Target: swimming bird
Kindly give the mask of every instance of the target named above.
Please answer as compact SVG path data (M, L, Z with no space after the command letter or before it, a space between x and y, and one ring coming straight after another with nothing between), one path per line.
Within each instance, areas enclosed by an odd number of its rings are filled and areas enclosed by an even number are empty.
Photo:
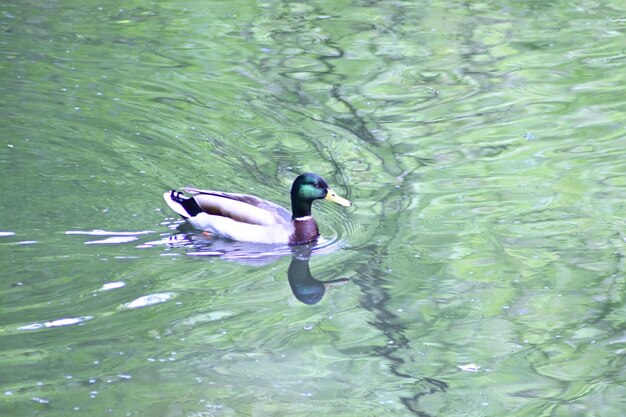
M298 245L315 241L319 236L318 226L311 213L311 207L314 200L325 199L346 207L351 206L351 202L335 193L321 176L313 173L304 173L295 179L291 188L291 197L292 213L279 205L255 196L192 188L183 188L190 196L185 196L181 191L171 190L163 195L168 206L196 228L233 240L262 243Z

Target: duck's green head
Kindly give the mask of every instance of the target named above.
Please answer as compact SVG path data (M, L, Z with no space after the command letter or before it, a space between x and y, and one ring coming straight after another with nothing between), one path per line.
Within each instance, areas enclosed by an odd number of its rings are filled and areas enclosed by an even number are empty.
M330 188L325 180L317 174L311 173L306 173L297 177L294 182L291 189L291 195L293 215L294 218L309 216L312 202L317 199L325 199L336 203L343 206L351 206L351 202L339 196Z

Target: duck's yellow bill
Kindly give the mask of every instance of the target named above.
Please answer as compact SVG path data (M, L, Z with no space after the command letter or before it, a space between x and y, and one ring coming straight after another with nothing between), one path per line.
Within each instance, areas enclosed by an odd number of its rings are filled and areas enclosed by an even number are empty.
M348 200L337 195L332 189L328 188L327 190L327 194L325 198L325 199L333 202L340 205L348 207L351 206L351 202Z

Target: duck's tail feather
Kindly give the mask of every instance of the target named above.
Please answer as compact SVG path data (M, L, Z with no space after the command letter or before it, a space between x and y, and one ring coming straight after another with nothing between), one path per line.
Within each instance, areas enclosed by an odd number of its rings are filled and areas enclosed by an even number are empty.
M179 191L171 190L163 194L163 196L166 202L170 208L184 218L187 219L195 216L202 212L202 210L194 199L193 197L187 197Z

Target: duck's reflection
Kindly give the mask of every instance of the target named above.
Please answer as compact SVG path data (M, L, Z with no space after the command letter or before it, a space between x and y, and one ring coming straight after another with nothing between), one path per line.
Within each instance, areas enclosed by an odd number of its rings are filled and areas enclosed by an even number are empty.
M193 230L189 230L179 227L180 234L172 235L164 241L152 242L154 244L166 242L169 247L185 247L190 250L186 253L191 256L200 256L217 257L230 261L234 261L248 266L261 267L268 265L287 255L291 254L292 258L287 272L289 284L296 299L306 304L311 305L319 303L329 288L346 284L350 279L344 278L325 281L320 281L312 277L309 266L309 261L316 244L314 243L297 246L276 246L230 241L219 238L208 237Z
M190 256L205 257L215 257L249 266L258 267L266 266L291 253L290 247L286 245L273 245L245 242L241 242L233 241L214 236L194 230L185 223L177 228L180 234L170 235L166 242L169 247L183 248L187 249L186 254Z
M311 274L309 266L309 262L314 244L292 247L292 259L287 272L289 284L294 295L298 300L306 304L311 305L319 303L329 288L346 284L350 280L346 278L342 278L326 281L320 281L314 278Z

